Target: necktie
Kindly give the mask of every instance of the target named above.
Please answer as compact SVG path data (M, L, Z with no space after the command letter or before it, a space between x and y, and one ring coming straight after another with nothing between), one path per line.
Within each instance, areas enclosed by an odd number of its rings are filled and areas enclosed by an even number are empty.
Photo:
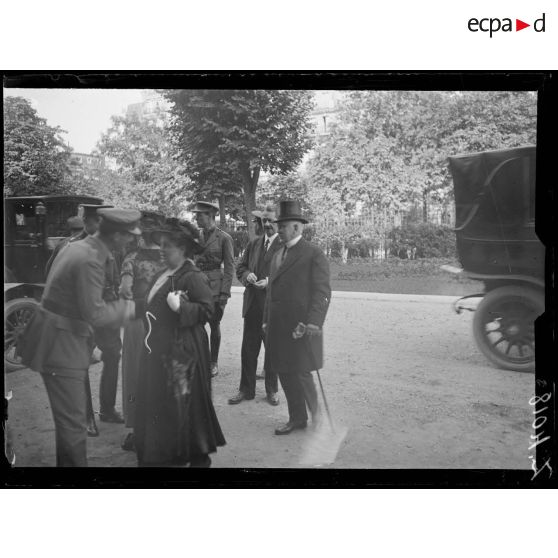
M283 252L281 258L281 264L283 263L286 257L288 249L289 248L285 245L283 249Z
M266 253L269 247L269 238L266 238L264 245L264 249Z

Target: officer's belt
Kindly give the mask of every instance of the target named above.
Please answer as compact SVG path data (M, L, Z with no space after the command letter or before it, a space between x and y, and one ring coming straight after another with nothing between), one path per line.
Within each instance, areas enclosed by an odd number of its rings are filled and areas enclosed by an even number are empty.
M221 263L217 264L209 263L205 264L198 261L197 265L200 270L205 272L210 271L220 270L221 268Z

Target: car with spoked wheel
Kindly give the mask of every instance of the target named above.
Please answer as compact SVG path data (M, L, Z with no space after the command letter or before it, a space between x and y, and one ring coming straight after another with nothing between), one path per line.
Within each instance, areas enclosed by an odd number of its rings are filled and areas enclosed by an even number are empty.
M544 266L545 248L535 232L535 200L536 150L535 145L449 157L449 165L454 187L456 214L456 239L458 255L462 268L443 267L448 271L461 274L482 284L485 288L482 292L459 299L453 306L458 313L465 309L474 311L473 333L477 346L492 364L500 368L531 373L535 368L535 319L544 312ZM477 307L471 307L470 300L477 298Z
M101 204L103 200L90 196L68 195L45 195L38 196L8 197L4 199L4 359L5 370L12 371L22 368L17 352L17 343L27 324L39 304L46 280L45 271L46 264L58 242L67 236L67 219L77 214L81 204Z

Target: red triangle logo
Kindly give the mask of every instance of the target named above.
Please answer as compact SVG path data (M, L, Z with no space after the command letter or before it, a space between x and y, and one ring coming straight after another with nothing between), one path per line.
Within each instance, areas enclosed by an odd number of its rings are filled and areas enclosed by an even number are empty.
M522 21L523 20L516 19L516 31L519 31L526 28L530 26L531 25Z

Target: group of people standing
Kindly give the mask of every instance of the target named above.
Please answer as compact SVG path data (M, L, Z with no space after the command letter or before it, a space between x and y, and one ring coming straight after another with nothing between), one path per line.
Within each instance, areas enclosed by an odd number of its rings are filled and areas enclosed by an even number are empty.
M210 454L226 443L212 403L212 377L217 375L221 336L220 323L230 295L234 269L232 237L214 225L218 206L208 202L197 202L193 208L198 225L149 213L103 206L84 206L82 233L76 230L58 246L48 264L47 281L39 310L35 313L18 347L23 363L42 374L51 405L56 429L57 466L87 466L86 436L99 435L93 417L88 372L94 345L101 349L103 364L100 392L100 421L125 423L132 430L123 441L123 449L136 451L139 466L173 466L208 467L211 463ZM321 331L331 295L328 262L320 250L300 237L305 220L296 201L280 202L279 215L272 206L254 213L263 234L250 242L236 268L237 277L245 287L243 309L244 327L241 354L241 375L238 393L228 401L233 405L255 397L257 359L263 342L266 348L265 384L268 403L278 405L278 377L288 402L289 421L275 430L280 435L307 426L307 406L315 422L319 419L317 396L311 372L322 365ZM123 418L115 409L120 351L122 354ZM82 225L76 218L71 218L71 227ZM97 221L97 230L90 226L90 220ZM125 331L120 343L120 327Z

